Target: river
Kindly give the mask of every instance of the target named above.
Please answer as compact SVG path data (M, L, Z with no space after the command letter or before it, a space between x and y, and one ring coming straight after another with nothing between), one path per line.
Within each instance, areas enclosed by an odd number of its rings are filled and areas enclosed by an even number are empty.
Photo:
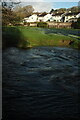
M3 65L3 115L3 120L28 120L28 118L43 119L41 118L51 119L49 118L55 119L57 118L63 120L67 118L72 118L79 119L80 114L79 113L79 109L80 105L79 101L80 89L80 76L79 72L80 68L80 51L79 51L75 49L63 47L36 47L31 49L23 50L25 49L20 49L13 47L12 47L3 51L3 57L2 55Z

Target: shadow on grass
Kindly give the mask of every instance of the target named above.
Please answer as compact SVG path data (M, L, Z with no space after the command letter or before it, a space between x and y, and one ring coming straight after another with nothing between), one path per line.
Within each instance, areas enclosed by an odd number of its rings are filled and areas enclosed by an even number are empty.
M64 46L76 48L79 48L80 44L80 41L75 38L74 38L67 36L63 36L60 34L58 34L61 30L62 29L51 29L53 30L52 33L53 32L51 35L51 33L50 29L49 32L47 28L46 31L47 32L49 33L44 34L41 28L41 32L40 29L37 29L37 30L34 28L21 27L17 26L18 27L14 26L16 27L3 27L2 30L2 48L4 49L8 47L17 47L27 49L27 48L31 48L37 46ZM53 34L54 32L58 32L57 33L56 35ZM65 31L62 30L63 31L61 32L66 33L66 29ZM69 31L68 29L67 32ZM71 31L73 32L72 29Z
M30 44L28 43L27 40L26 41L20 30L20 28L16 27L3 27L2 30L2 48L4 49L10 47L19 47L20 43L23 43L23 47L22 45L23 48L28 47L26 46Z

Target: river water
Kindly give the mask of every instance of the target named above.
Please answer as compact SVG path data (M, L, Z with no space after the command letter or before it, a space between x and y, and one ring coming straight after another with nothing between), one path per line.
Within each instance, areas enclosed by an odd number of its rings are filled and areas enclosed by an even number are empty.
M79 109L80 105L79 100L80 90L79 85L80 87L80 77L79 73L80 67L80 58L79 60L80 55L80 51L70 48L50 47L38 47L26 50L12 47L7 49L3 51L3 102L3 120L26 120L29 118L41 119L43 118L50 119L50 118L54 119L59 118L57 119L74 118L79 119Z

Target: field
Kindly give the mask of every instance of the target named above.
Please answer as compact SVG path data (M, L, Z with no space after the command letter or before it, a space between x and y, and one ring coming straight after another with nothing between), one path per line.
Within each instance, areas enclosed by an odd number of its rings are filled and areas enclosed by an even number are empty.
M9 47L13 46L22 48L26 48L38 46L64 46L76 48L80 48L80 40L79 42L80 37L79 34L80 30L74 29L53 29L55 28L51 29L45 28L29 27L3 27L3 48Z

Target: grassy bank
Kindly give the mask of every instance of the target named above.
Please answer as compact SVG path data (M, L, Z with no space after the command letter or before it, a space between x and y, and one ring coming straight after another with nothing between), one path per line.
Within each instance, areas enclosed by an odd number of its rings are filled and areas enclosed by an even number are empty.
M47 34L43 28L26 27L25 27L3 27L3 48L10 47L10 46L14 46L22 48L25 48L39 46L65 46L77 48L80 47L80 42L77 38L73 37L71 37L75 35L69 36L67 36L63 34L60 34L56 33L58 34L54 33L56 32L50 33Z

